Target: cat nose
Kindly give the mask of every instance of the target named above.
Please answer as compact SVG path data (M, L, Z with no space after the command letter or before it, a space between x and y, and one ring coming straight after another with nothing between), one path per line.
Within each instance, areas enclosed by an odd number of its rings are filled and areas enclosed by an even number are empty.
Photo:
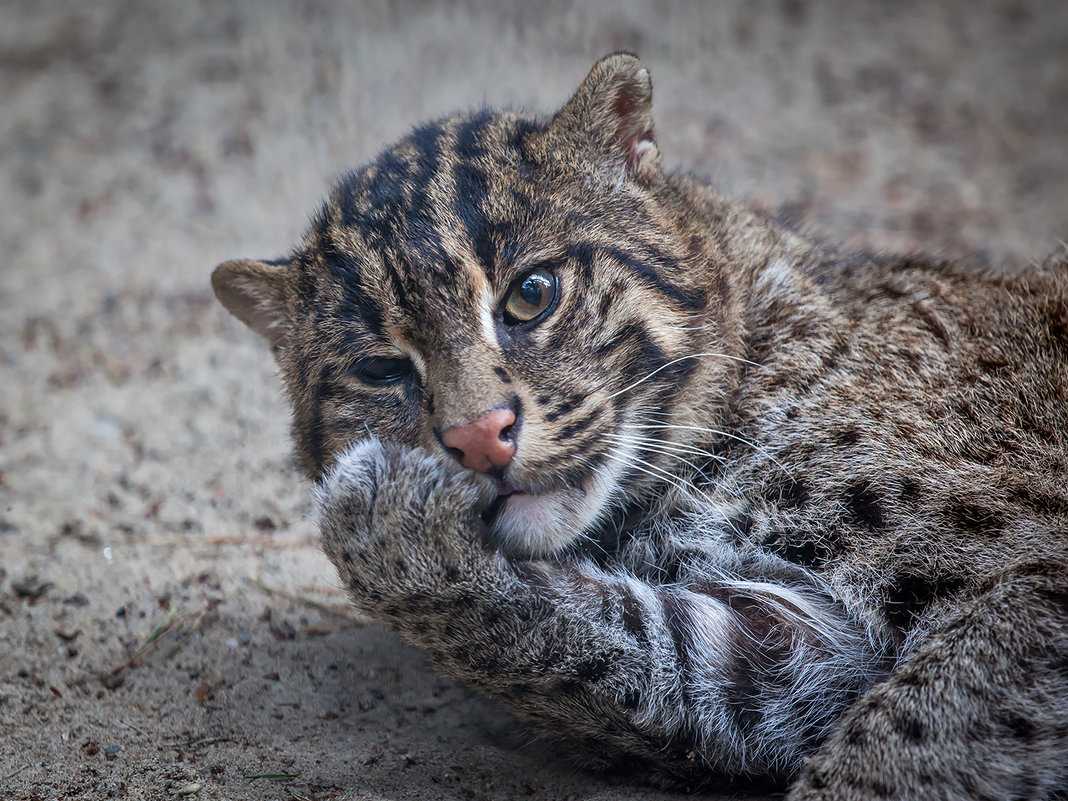
M446 447L460 452L462 466L484 473L494 467L503 467L513 458L516 448L514 442L508 438L508 430L516 421L516 414L510 409L494 409L484 413L475 421L466 425L450 427L442 432L441 439Z

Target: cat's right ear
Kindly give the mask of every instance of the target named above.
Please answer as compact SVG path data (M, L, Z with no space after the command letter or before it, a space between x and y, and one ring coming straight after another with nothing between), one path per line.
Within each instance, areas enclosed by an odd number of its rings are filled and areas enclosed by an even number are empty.
M227 310L276 348L285 347L290 331L290 319L286 310L287 295L284 265L248 260L232 260L219 265L213 272L211 280L215 295Z
M616 53L605 57L596 63L572 97L554 117L546 133L549 150L593 155L599 161L621 170L628 177L640 180L648 178L654 174L660 161L660 153L656 142L652 113L652 83L648 71L634 54Z

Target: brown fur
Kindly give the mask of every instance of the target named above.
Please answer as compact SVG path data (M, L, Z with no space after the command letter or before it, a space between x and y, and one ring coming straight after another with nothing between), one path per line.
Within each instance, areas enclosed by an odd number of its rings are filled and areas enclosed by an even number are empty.
M634 57L615 54L598 63L571 100L548 122L488 111L427 124L340 183L293 257L278 263L228 262L212 278L222 303L274 344L294 410L294 437L306 470L321 483L323 543L358 604L426 648L448 670L501 699L538 729L602 764L629 760L656 775L695 782L768 775L781 782L801 770L795 798L1049 798L1068 781L1068 266L1063 256L1010 276L993 276L938 262L837 253L722 198L701 181L662 172L650 112L651 82ZM516 457L500 476L462 472L440 443L441 432L501 406L517 410ZM560 283L557 305L534 325L509 325L499 309L510 287L534 265L550 270ZM538 498L562 498L537 525L512 531L493 483L502 480ZM386 386L360 379L370 357L413 359L412 376Z

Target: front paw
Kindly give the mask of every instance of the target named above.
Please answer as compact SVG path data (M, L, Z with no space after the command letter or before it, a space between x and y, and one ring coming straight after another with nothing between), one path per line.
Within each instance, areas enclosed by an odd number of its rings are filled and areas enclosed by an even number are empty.
M337 465L316 488L319 522L323 547L359 608L374 615L402 600L415 597L446 596L459 587L485 582L486 574L501 557L488 552L483 543L485 527L480 517L497 496L491 483L427 451L369 439L354 443L338 460Z

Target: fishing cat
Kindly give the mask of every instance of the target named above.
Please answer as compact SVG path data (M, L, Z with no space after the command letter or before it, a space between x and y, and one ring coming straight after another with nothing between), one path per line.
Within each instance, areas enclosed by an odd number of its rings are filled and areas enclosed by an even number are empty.
M1063 254L1013 276L984 275L933 260L848 254L826 247L720 196L704 182L663 172L652 120L650 75L633 56L617 53L598 62L567 104L549 120L481 110L425 125L340 181L293 255L277 262L233 261L217 267L212 282L222 304L272 344L292 403L296 448L317 489L323 545L357 606L424 648L445 672L471 683L592 764L634 767L654 778L713 787L755 776L793 785L790 798L1050 798L1068 783L1068 262Z

